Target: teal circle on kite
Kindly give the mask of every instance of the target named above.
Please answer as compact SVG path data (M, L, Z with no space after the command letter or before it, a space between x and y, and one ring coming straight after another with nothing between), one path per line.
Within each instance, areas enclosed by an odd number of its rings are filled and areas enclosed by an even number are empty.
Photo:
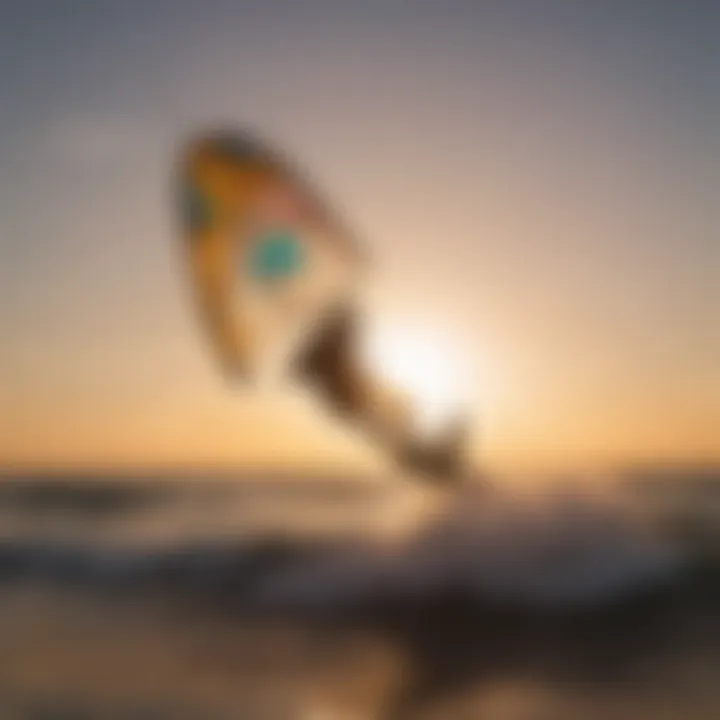
M250 256L250 272L253 277L262 281L273 281L286 279L296 274L301 268L304 260L302 246L291 232L283 231L274 231L263 236L255 243Z

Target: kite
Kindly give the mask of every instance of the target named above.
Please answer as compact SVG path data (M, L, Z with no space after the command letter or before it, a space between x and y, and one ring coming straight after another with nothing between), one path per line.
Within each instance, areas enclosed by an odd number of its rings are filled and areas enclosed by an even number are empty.
M293 377L311 386L328 409L364 430L403 467L438 480L456 480L465 473L466 424L460 422L433 443L420 440L414 430L413 407L407 397L380 382L364 364L359 351L361 309L360 292L371 266L365 250L334 208L314 188L305 174L287 157L250 133L219 131L200 136L190 141L180 157L178 177L181 235L199 315L224 374L247 383L259 383L269 378Z

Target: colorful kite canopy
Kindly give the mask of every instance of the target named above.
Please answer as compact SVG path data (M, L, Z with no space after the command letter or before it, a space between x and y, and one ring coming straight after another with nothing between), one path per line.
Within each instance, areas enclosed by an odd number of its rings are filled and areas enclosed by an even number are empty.
M201 136L189 143L182 156L178 175L181 228L198 306L206 331L226 373L250 381L291 372L312 384L328 406L367 431L403 465L435 476L456 477L461 471L465 426L454 427L434 446L422 445L414 435L412 406L404 396L378 382L360 363L357 322L359 314L356 296L365 261L353 236L290 161L249 134L221 132Z
M246 133L217 132L201 136L189 143L182 156L180 171L180 216L198 303L209 336L226 371L248 380L286 369L293 356L332 309L354 293L364 263L357 243L338 218L291 162L256 138Z

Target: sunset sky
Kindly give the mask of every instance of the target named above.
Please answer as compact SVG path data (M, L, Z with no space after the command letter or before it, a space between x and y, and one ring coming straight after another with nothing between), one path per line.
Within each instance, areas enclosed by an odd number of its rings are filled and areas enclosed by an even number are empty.
M297 157L369 245L377 270L370 292L370 326L424 325L452 336L453 351L472 365L467 394L480 418L477 455L493 466L577 466L623 462L720 461L720 6L710 0L598 1L358 0L222 2L215 0L33 1L0 3L0 465L296 464L364 467L377 461L369 446L323 417L301 393L264 400L223 382L196 323L173 224L170 183L177 145L193 131L215 125L252 126Z

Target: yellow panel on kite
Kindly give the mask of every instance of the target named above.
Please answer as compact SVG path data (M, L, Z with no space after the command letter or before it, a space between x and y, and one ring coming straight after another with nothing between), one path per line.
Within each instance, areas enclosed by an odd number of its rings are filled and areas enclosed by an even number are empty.
M237 133L214 133L191 142L182 159L180 179L182 226L199 305L211 338L226 371L250 380L283 372L335 306L354 295L363 264L360 248L333 211L311 190L307 182L287 160L252 137Z

